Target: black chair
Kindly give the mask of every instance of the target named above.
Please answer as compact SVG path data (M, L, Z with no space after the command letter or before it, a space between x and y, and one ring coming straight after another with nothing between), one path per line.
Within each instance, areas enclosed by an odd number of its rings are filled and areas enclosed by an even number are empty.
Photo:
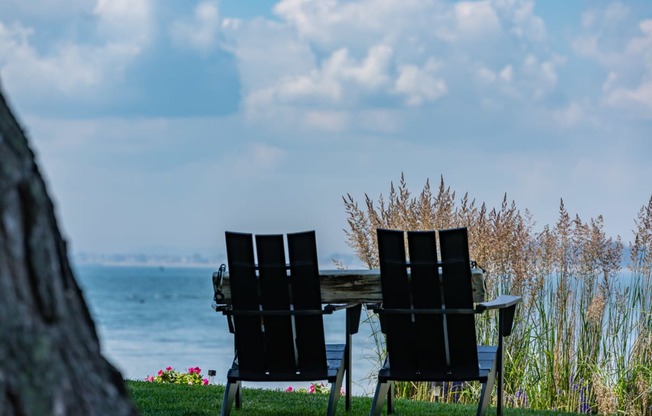
M388 413L394 413L392 381L460 382L477 380L483 384L477 415L484 415L488 407L494 383L497 383L497 414L502 415L503 337L510 335L516 306L521 301L521 297L504 295L491 302L473 304L467 228L439 230L439 250L437 249L437 231L423 231L407 232L408 261L406 257L405 233L401 231L377 229L383 303L375 309L381 320L381 330L386 336L387 360L378 373L378 380L370 415L379 415L387 399ZM489 309L499 309L499 333L497 346L477 346L474 315ZM441 260L436 257L439 251Z
M351 380L350 363L350 336L356 332L360 314L360 306L347 309L346 344L325 344L322 315L331 313L341 307L330 305L322 308L316 247L315 232L287 234L289 266L286 262L283 235L255 235L257 264L254 257L254 246L251 234L226 232L226 244L231 297L231 304L218 308L229 318L229 327L235 338L235 356L232 366L227 375L227 383L220 415L229 415L234 399L237 409L241 407L242 381L270 382L275 381L312 381L327 380L331 385L327 415L334 415L340 394L344 373L346 373L346 411L350 409Z

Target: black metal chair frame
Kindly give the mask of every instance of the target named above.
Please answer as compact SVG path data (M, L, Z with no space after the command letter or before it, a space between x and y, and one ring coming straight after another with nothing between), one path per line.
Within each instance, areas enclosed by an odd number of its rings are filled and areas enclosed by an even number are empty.
M388 415L394 412L393 381L417 381L440 382L477 380L483 384L477 414L484 415L489 405L493 386L497 383L497 415L502 415L503 393L503 338L511 334L516 306L521 300L519 296L502 295L492 301L473 305L467 231L465 227L451 230L406 232L411 261L407 261L404 231L378 229L378 239L383 303L374 307L380 318L382 331L386 335L388 358L378 374L378 380L370 415L379 416L387 399ZM477 346L474 315L493 309L499 310L498 346ZM441 261L436 257L440 253Z
M237 408L242 407L242 381L312 381L327 380L331 385L327 415L334 415L345 374L345 409L350 410L351 383L351 336L358 331L361 305L326 305L322 307L321 300L315 238L314 231L287 234L289 264L285 259L283 235L255 235L258 264L254 261L253 234L226 232L227 251L231 297L231 303L215 307L227 317L230 332L234 334L235 355L231 369L227 372L227 382L221 410L221 416L229 416L234 400ZM325 344L322 315L332 313L343 308L347 308L345 344Z

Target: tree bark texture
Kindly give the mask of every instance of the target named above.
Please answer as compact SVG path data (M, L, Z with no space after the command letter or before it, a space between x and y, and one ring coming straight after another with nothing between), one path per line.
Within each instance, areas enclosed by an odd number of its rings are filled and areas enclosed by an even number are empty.
M47 415L136 415L121 375L101 354L96 330L80 289L76 282L68 260L66 245L58 227L53 206L25 134L12 114L0 90L0 415L42 416Z

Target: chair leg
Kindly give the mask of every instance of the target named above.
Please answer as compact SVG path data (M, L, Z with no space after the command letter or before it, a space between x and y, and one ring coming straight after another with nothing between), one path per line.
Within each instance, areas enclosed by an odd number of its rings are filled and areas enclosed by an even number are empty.
M347 341L345 349L345 373L346 371L345 380L345 410L348 412L351 406L351 391L352 387L351 372L352 363L351 344L351 335L347 333ZM347 326L348 324L348 315L347 316ZM348 309L346 313L348 314Z
M240 388L240 382L238 381L234 382L228 381L226 386L220 414L222 416L229 416L233 402L237 395Z
M503 394L503 372L501 367L497 372L496 376L497 392L497 405L496 403L497 416L502 416Z
M480 401L478 405L477 416L484 416L488 408L496 376L496 370L495 365L491 370L488 375L487 382L483 383L481 392Z
M496 372L497 394L497 416L502 416L503 393L504 373L503 353L504 348L504 344L502 334L499 338L499 342L496 361ZM500 321L500 325L502 329L504 324L503 319L503 311L501 310Z
M338 371L336 379L334 383L332 383L329 399L327 414L329 416L334 416L336 411L337 405L340 395L342 384L343 383L345 366L343 364Z
M393 414L395 409L394 408L394 383L390 381L388 384L389 384L389 388L387 394L388 414Z
M237 392L235 396L235 403L236 409L240 409L242 405L242 383L239 379L239 381L237 381Z
M378 381L376 389L373 400L372 406L370 412L369 416L379 416L381 413L388 395L388 392L391 392L391 381L388 380L384 382ZM394 410L389 411L389 404L388 406L388 413L390 413Z

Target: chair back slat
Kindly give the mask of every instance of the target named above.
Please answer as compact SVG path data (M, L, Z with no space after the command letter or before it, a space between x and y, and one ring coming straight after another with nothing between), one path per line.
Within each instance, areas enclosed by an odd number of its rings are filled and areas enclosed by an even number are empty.
M295 310L321 310L321 297L315 231L288 234L288 248L290 267L292 297ZM326 365L326 355L323 320L321 315L295 315L296 342L299 370L306 371L324 370Z
M246 310L258 310L260 303L258 292L258 279L256 274L252 234L225 232L232 303L233 311ZM260 318L256 316L235 315L233 319L235 328L235 347L238 352L238 357L241 367L245 371L264 373L266 368L264 334Z
M290 310L290 296L289 279L287 275L283 235L256 235L256 250L258 259L259 277L260 303L263 311L285 311ZM269 372L284 371L295 366L295 359L291 316L263 316L263 321L268 360Z
M381 324L386 336L387 347L392 373L406 378L410 373L437 375L452 378L478 374L477 349L474 320L467 232L466 228L439 231L439 261L437 256L437 231L407 231L408 258L406 254L405 232L395 230L377 229L383 306L388 312L381 315ZM414 310L421 309L439 310L443 313L390 313L392 309ZM446 313L446 309L468 310L468 314Z
M383 307L390 309L409 309L411 305L411 292L406 265L404 233L400 231L378 229L378 244L381 278L381 287L383 298ZM402 369L409 371L418 371L418 359L415 353L416 347L416 342L411 315L405 314L388 314L381 317L381 326L386 335L386 347L393 368Z
M440 247L442 266L442 273L443 289L446 308L473 309L472 281L468 243L468 236L466 227L439 231ZM450 347L450 354L451 366L457 375L463 376L477 374L478 370L477 351L477 345L474 315L460 315L448 314L447 319L447 333Z
M408 241L413 299L413 308L418 309L442 309L442 303L437 258L436 232L432 231L408 232ZM416 314L414 318L414 326L417 350L421 369L431 371L436 368L444 368L446 364L446 352L445 345L441 342L444 331L443 315L426 315Z

